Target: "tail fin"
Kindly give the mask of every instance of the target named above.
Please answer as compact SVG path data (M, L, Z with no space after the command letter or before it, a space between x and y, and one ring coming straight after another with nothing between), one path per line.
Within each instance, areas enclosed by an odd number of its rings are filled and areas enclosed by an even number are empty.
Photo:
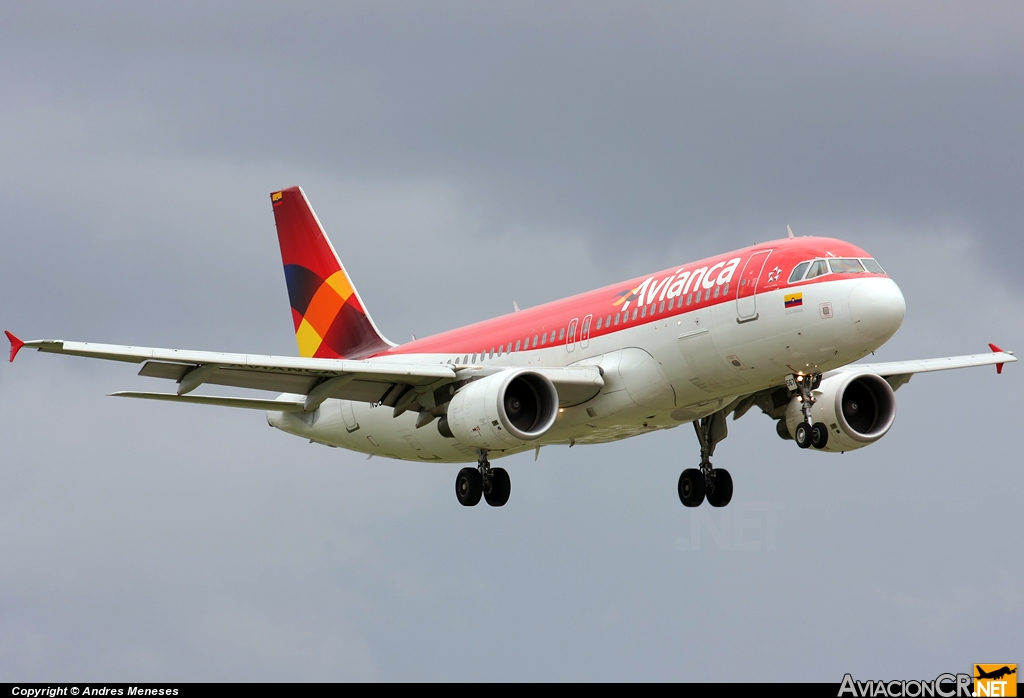
M375 326L301 188L294 187L271 193L272 202L299 351L301 357L361 359L394 346L384 338Z

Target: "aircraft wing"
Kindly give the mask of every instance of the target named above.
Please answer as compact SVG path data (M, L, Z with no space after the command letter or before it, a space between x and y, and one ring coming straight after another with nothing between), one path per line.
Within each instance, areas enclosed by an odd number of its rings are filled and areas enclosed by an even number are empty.
M55 340L22 341L8 332L11 343L11 362L22 348L33 348L43 352L143 364L138 375L174 380L179 384L176 393L120 392L116 396L287 411L312 411L329 397L381 404L396 408L396 415L416 406L430 407L445 396L434 399L433 394L450 384L468 380L505 369L494 366L467 366L403 362L403 357L384 357L366 360L308 358L138 347ZM587 400L603 386L600 370L594 366L536 369L554 382L562 405L575 404L585 395ZM306 396L304 400L262 400L187 395L204 383Z
M894 390L907 383L914 374L928 372L991 365L995 365L1000 373L1003 364L1018 361L1012 352L1004 351L993 345L989 345L993 352L980 354L917 360L877 363L849 364L831 372L833 374L845 371L862 370L873 372L886 379ZM758 406L763 413L776 420L780 419L784 416L791 395L783 385L736 397L723 410L724 414L732 414L735 421L747 413L751 407Z
M878 363L852 364L843 367L838 371L859 370L867 370L886 378L894 390L907 383L914 374L920 373L990 365L995 365L1000 374L1003 364L1017 361L1013 353L1004 351L990 344L991 353L917 360Z

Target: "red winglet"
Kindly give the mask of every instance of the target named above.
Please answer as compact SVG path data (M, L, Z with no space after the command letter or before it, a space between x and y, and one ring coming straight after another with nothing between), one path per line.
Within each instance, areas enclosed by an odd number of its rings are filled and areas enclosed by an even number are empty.
M19 351L24 346L24 342L8 331L5 331L5 334L10 341L11 347L9 361L13 362Z
M1001 353L1004 351L997 346L989 342L990 349L995 353ZM1001 374L1004 363L997 363L996 366L997 374Z

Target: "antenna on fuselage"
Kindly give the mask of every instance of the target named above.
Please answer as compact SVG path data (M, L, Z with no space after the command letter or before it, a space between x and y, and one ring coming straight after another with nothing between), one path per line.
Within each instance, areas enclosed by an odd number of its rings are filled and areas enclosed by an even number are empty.
M514 299L513 303L514 311L516 312L520 312L520 309L516 301Z
M791 240L795 237L790 225L787 224L787 230L788 236Z

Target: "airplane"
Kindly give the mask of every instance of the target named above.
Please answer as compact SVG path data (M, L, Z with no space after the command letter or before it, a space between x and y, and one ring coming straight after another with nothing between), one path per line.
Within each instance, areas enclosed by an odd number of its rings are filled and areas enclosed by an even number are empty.
M1009 666L1004 666L991 672L987 672L977 667L978 674L974 678L981 679L990 679L997 680L1009 675L1016 673L1016 668L1011 669Z
M458 471L455 496L463 506L507 504L512 489L506 469L491 466L490 460L552 445L600 444L692 423L700 446L699 466L682 471L677 488L683 506L727 506L733 496L733 480L728 470L711 465L715 448L728 435L727 416L738 419L755 406L775 421L777 434L802 448L831 453L850 451L875 443L891 429L896 415L895 391L918 373L995 364L997 373L1016 356L990 343L990 352L975 355L880 363L855 363L885 344L903 323L906 302L898 286L871 255L849 242L830 238L788 236L527 309L430 336L399 345L387 340L377 327L301 188L293 187L270 194L299 356L270 356L111 345L59 340L23 341L8 331L12 362L24 346L44 352L142 364L138 375L176 381L175 392L116 391L113 396L264 410L270 426L319 444L415 462L474 464ZM277 397L225 397L194 392L210 384L278 393Z

